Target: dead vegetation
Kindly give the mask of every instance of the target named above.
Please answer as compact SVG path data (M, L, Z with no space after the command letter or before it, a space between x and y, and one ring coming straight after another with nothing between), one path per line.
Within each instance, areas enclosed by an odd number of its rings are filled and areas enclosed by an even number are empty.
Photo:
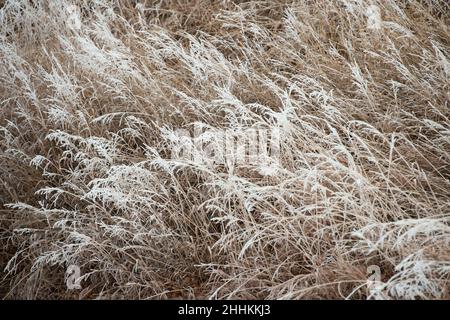
M54 1L0 0L0 243L0 294L5 298L118 298L147 299L155 298L274 299L333 298L449 299L450 271L450 209L449 2L434 0L212 1ZM281 157L279 166L267 168L255 163L235 167L203 165L195 162L170 159L170 134L180 127L189 130L196 124L218 129L275 128L281 131ZM69 265L79 265L82 273L81 290L67 290L64 273ZM379 7L381 26L369 29L367 11L370 5ZM370 286L367 269L375 264L381 271L381 282Z

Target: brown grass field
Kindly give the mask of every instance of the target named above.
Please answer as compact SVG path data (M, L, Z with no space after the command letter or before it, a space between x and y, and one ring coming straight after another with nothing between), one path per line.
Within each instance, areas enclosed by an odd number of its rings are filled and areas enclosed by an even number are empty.
M0 298L11 299L450 299L450 6L447 0L173 0L161 1L77 0L71 1L2 0L0 8ZM180 142L179 129L192 134L200 127L206 134L181 143L208 143L218 150L226 143L219 132L233 132L237 142L252 136L248 132L279 132L277 161L265 161L262 156L239 162L232 160L209 163L193 158L175 158L172 152ZM78 266L80 279L67 273L69 266ZM68 280L75 279L80 288L70 288ZM251 145L259 144L259 140L249 139Z

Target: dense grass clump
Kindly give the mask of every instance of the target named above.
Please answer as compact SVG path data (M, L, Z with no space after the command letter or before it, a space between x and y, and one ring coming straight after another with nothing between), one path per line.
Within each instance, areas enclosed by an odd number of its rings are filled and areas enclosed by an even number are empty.
M362 299L448 299L450 283L450 18L447 0L348 0L174 1L63 0L56 1L0 0L0 298L124 298L299 299L303 298ZM233 132L242 140L251 129L279 132L278 161L269 163L258 161L208 163L191 158L173 158L178 129L192 133L201 126L217 148L223 147L219 132ZM81 290L68 290L66 269L72 264L81 268Z

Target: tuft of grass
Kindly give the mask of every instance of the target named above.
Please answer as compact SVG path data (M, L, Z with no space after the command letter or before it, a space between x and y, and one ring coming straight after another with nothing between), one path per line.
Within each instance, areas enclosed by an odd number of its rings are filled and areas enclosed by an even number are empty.
M50 1L0 0L0 296L4 298L85 299L168 299L172 298L211 299L449 299L450 282L450 168L449 43L450 7L446 0L206 1L158 1L72 0ZM172 138L178 128L191 132L194 126L240 133L253 128L280 131L279 165L267 167L258 162L208 165L200 161L171 158ZM66 270L71 265L80 266L81 290L68 290ZM374 286L367 270L376 265L381 272ZM382 19L371 28L369 19Z

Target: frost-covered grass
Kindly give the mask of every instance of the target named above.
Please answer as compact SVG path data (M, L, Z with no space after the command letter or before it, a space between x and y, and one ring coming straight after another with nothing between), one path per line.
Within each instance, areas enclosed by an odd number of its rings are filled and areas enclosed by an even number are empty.
M450 8L447 0L380 0L142 1L94 0L62 1L0 0L0 295L9 298L238 298L259 299L344 298L449 299L450 279L450 111L449 100L450 48ZM280 131L280 163L268 168L256 162L208 165L191 160L171 158L171 134L179 129L190 131L197 125L212 129L244 132L251 128ZM81 267L81 290L68 290L64 274L70 264ZM373 285L366 270L379 267L381 280Z

